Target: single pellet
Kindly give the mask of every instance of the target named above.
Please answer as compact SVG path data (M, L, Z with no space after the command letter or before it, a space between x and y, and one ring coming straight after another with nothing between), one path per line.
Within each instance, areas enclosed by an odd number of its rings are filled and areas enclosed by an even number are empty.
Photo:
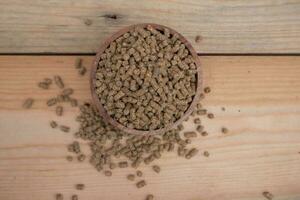
M63 107L61 106L57 106L55 111L57 116L62 116L63 114Z
M154 200L154 195L150 194L147 195L145 200Z
M207 110L205 109L199 109L198 111L197 109L197 114L200 115L206 115L207 114Z
M196 129L198 133L201 133L204 129L205 128L201 125L198 125Z
M188 138L192 138L197 137L197 136L196 132L192 131L188 131L190 132L184 132L184 137Z
M67 96L68 96L74 93L74 90L71 88L67 88L62 91L62 95Z
M75 99L70 99L70 103L72 107L76 107L78 105L78 101Z
M273 194L269 193L271 192L265 191L261 194L266 198L266 199L271 200L274 198Z
M209 155L210 155L208 151L204 151L203 154L205 157L209 157Z
M137 188L141 188L145 186L146 186L146 181L144 180L140 180L142 181L137 182L136 185Z
M72 156L68 156L67 155L66 160L70 162L73 161L73 157Z
M26 109L30 109L32 106L34 102L34 99L30 98L26 99L23 103L23 108Z
M65 88L64 87L64 84L62 78L60 76L56 75L55 77L54 75L54 81L57 86L61 89Z
M42 89L49 89L49 84L48 84L45 82L40 82L38 83L38 87L40 87Z
M79 156L78 154L77 160L80 162L84 161L86 157L84 154L80 154Z
M55 195L56 200L63 200L64 199L62 194L60 193L59 193Z
M207 116L209 119L213 119L214 118L214 114L210 113L208 113Z
M112 172L108 170L106 170L105 172L104 170L104 175L109 177L112 176Z
M82 67L82 59L80 58L76 58L75 61L75 68L78 69Z
M222 127L221 130L223 134L227 134L228 133L228 129L226 127Z
M116 168L118 166L114 163L110 163L109 168L112 170Z
M211 91L210 87L205 87L204 90L205 93L210 93Z
M177 127L178 130L181 131L185 128L184 127L182 124L179 124Z
M136 174L138 177L142 177L143 175L142 171L138 170L137 169Z
M133 174L129 174L128 176L127 174L127 179L131 181L134 181L135 179L135 175Z
M185 156L186 159L189 159L193 157L199 152L196 148L192 148L192 149L188 151L188 152Z
M51 128L56 128L58 126L56 122L54 121L50 121L50 124Z
M49 85L52 84L52 79L48 78L46 78L45 77L44 82Z
M85 185L83 184L76 184L75 187L77 190L84 190L85 189Z
M78 195L72 195L71 198L71 200L78 200L78 198L79 200Z
M160 169L161 170L159 166L155 165L153 166L152 167L153 171L157 173L160 173Z
M52 98L48 100L47 103L48 106L52 106L56 104L57 103L57 99L56 98Z
M60 127L59 127L61 131L65 132L69 132L70 131L70 127L64 125L60 125Z
M124 168L128 167L128 162L126 161L122 161L124 162L119 162L118 164L119 168Z
M194 121L195 124L201 124L201 122L200 118L195 118Z
M205 131L204 131L202 132L201 133L202 136L207 136L209 134Z
M78 73L80 76L84 76L87 71L88 70L84 67L80 67L82 68L79 68Z

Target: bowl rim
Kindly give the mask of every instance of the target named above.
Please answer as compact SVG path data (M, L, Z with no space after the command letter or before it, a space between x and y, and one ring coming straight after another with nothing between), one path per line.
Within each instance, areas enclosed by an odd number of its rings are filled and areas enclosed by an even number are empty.
M92 64L90 75L90 88L92 97L92 101L94 105L99 112L100 116L102 116L104 122L110 124L114 127L123 131L127 133L138 135L151 134L151 135L156 134L163 133L168 131L182 123L193 111L200 99L200 94L202 90L203 79L201 66L199 58L195 50L185 37L173 29L166 26L152 23L143 23L139 24L136 24L125 27L116 32L112 34L107 38L102 43L97 51L96 55ZM125 33L137 27L145 28L150 26L157 30L163 31L164 27L170 30L170 34L177 34L179 39L188 49L195 61L197 72L197 77L196 91L192 101L187 109L184 113L178 120L173 123L169 124L163 128L154 130L140 130L132 128L127 127L123 125L116 120L107 113L106 110L100 101L100 99L96 93L95 87L96 79L96 73L101 54L105 51L112 41L116 40L119 37Z

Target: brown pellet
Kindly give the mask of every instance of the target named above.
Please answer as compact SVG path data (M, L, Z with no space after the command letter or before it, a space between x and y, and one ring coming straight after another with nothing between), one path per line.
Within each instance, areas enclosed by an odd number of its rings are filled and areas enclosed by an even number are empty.
M61 106L57 106L55 111L57 116L62 116L63 114L63 107Z
M46 78L45 77L44 82L49 85L52 84L52 79L48 78Z
M38 87L39 87L43 89L49 89L49 84L48 84L45 82L40 82L38 83Z
M210 113L208 113L207 116L209 119L213 119L214 118L214 114Z
M124 162L119 162L118 164L119 168L124 168L128 167L128 162L126 161L122 161Z
M59 127L61 131L65 132L69 132L70 131L70 127L64 125L60 125L60 127Z
M201 124L201 122L200 118L195 118L194 121L195 124Z
M77 190L84 190L85 189L85 185L83 184L76 184L75 187Z
M73 95L74 90L71 88L67 88L62 91L62 95L67 96L71 95L72 93Z
M221 130L223 134L227 134L229 132L227 128L226 127L222 127Z
M138 177L142 177L143 175L142 171L138 170L137 169L136 174Z
M50 124L51 128L56 128L58 126L56 122L54 121L50 121Z
M70 99L70 103L72 107L76 107L78 105L78 101L75 99Z
M32 106L34 102L34 99L30 98L26 99L23 103L23 108L26 109L30 109Z
M56 200L63 200L64 199L62 194L60 193L59 193L55 195Z
M154 195L150 194L147 195L145 200L154 200Z
M71 198L71 200L79 200L78 195L72 195Z
M87 71L85 67L81 67L78 71L79 75L84 76L86 72Z
M201 41L202 37L199 35L198 34L195 38L195 42L198 43Z
M198 133L201 133L204 129L205 128L201 125L198 125L196 129Z
M109 177L112 176L112 172L108 170L106 170L105 172L104 170L104 175Z
M146 181L144 180L140 180L142 181L137 182L136 185L137 188L141 188L145 186L146 186Z
M86 157L84 154L80 154L79 156L78 154L77 160L80 162L84 161Z
M265 191L261 194L266 198L266 199L271 200L274 198L273 194L269 193L271 192Z
M201 135L205 137L206 136L209 134L205 131L204 131L200 133L202 134Z
M205 157L209 157L209 155L210 155L208 151L204 151L203 154Z
M184 132L184 137L188 138L192 138L197 137L197 136L196 132L192 131L188 131L190 132Z
M116 168L118 166L114 163L110 163L109 166L110 169L112 170Z
M92 20L87 18L87 19L84 20L84 24L87 26L88 26L92 25L93 21Z
M64 87L64 84L62 78L60 76L56 75L55 77L54 75L54 81L57 86L61 89L65 88Z
M197 114L200 115L206 115L207 114L207 110L205 109L199 109L198 111L197 109Z
M188 151L188 152L185 156L185 158L189 159L193 157L199 152L196 148L192 148L192 149Z
M153 166L152 167L153 171L157 173L160 173L160 169L161 170L159 166L155 165Z
M48 100L47 103L48 106L52 106L56 104L57 103L57 99L56 98L52 98Z
M205 87L204 90L205 93L210 93L211 91L210 87Z
M73 161L73 157L72 156L68 156L67 155L66 160L70 162Z
M76 58L75 61L75 68L77 68L78 69L82 67L82 59L80 58Z
M133 174L129 174L128 176L127 174L127 179L131 181L134 181L135 179L135 175Z

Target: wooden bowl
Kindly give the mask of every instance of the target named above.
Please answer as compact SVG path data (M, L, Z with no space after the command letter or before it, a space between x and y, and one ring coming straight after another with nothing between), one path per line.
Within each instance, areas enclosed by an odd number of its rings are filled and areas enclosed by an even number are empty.
M174 30L168 27L161 25L149 23L143 24L138 24L126 27L113 34L106 39L102 44L97 52L96 56L92 65L91 71L90 82L91 91L93 102L102 117L105 123L109 123L116 128L128 133L133 134L141 135L142 134L156 134L165 132L177 126L178 125L191 114L198 102L199 98L202 88L202 73L199 59L196 52L190 43L180 34ZM164 27L165 28L169 29L171 34L178 34L180 41L185 44L191 54L194 58L197 69L197 77L196 92L194 97L191 103L186 111L182 117L175 122L166 126L163 128L155 130L147 130L147 131L129 128L121 124L116 120L114 119L107 113L95 91L96 75L98 64L100 60L100 56L110 44L113 41L125 33L137 27L146 28L144 27L150 26L157 30L163 31Z

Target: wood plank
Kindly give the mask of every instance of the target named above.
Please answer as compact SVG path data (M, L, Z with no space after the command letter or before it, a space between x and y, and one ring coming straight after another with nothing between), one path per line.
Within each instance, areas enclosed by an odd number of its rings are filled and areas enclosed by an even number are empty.
M60 192L68 196L74 193L79 193L81 199L97 200L102 199L117 200L121 199L142 200L148 192L154 193L157 199L188 200L208 199L213 200L263 200L261 192L268 190L274 194L276 200L296 200L300 198L300 176L299 172L300 160L300 95L300 57L267 57L259 56L241 57L237 56L229 57L201 57L204 72L205 84L212 88L212 93L208 95L203 103L217 117L213 120L202 120L210 136L196 139L194 143L201 151L207 150L211 153L209 158L199 155L190 160L179 158L172 152L156 162L163 168L159 176L155 174L148 167L142 167L149 185L145 188L137 190L134 185L128 183L125 177L132 169L116 170L110 179L97 172L87 163L69 163L64 159L67 154L66 145L74 139L71 134L64 134L49 127L48 123L52 119L71 126L73 133L78 125L74 120L79 110L66 106L66 116L59 118L55 117L54 112L45 105L45 100L56 94L55 89L44 91L39 90L36 85L39 80L58 74L64 78L66 85L75 89L75 96L81 101L90 100L88 76L79 77L73 66L75 56L0 56L0 199L11 200L35 199L52 200L55 193ZM23 100L29 96L37 100L32 110L23 110L21 107ZM75 183L86 183L86 190L80 193L73 188ZM230 133L226 135L219 133L222 126L229 127ZM84 65L90 66L93 57L84 56ZM192 130L192 119L185 123L185 130ZM84 151L88 152L87 146L83 143ZM225 112L220 108L225 107Z
M111 34L123 27L138 23L152 22L169 26L183 34L195 47L199 53L300 53L300 0L267 0L263 1L259 0L246 1L242 0L227 1L209 0L174 0L170 1L162 0L135 1L117 0L102 1L94 0L80 1L72 0L28 0L0 1L0 53L94 53L102 41ZM198 34L202 39L197 45L194 40ZM91 20L92 25L86 25L86 20Z

